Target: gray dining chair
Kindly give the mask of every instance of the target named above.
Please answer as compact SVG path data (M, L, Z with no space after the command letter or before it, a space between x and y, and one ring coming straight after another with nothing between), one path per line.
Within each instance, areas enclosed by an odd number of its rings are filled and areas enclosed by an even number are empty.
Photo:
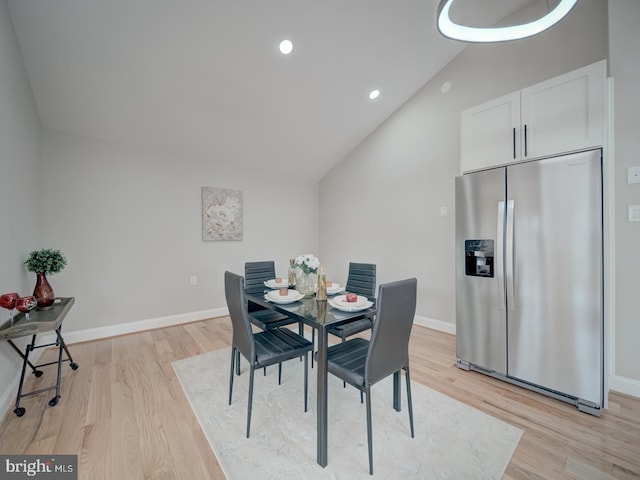
M360 263L350 262L347 282L345 287L345 291L372 299L375 297L376 279L376 265L368 263ZM340 337L343 342L349 337L356 334L370 329L372 325L372 318L367 317L344 324L329 328L328 332L332 335Z
M232 397L236 356L237 352L247 359L250 368L249 383L246 437L250 437L250 431L254 378L255 369L263 368L270 365L279 364L281 369L281 362L295 358L304 357L304 411L307 412L308 370L308 355L312 350L312 343L289 329L274 329L253 333L247 309L243 277L226 270L225 275L225 296L232 324L232 340L229 391L229 406L232 402Z
M349 266L347 282L345 286L345 291L366 297L371 300L375 298L376 278L376 264L364 263L350 262ZM343 343L348 337L370 329L372 325L372 317L364 317L366 318L357 319L347 323L329 328L328 333L341 338ZM315 330L312 334L312 342L315 346ZM313 366L313 356L312 358L312 368Z
M366 397L366 406L369 466L369 473L373 476L373 452L371 406L371 387L388 376L402 370L405 372L411 437L414 438L414 430L409 365L409 342L416 306L417 282L415 278L380 285L377 301L377 317L373 325L370 340L357 337L327 348L328 371L363 392Z
M245 288L248 293L261 295L266 288L264 282L276 278L274 261L245 262ZM249 303L248 307L251 323L263 330L268 330L291 324L297 322L286 315L263 307L253 303Z
M270 330L290 325L294 323L298 323L299 334L303 335L304 330L302 324L284 314L263 307L249 301L248 308L251 323L261 330ZM245 263L245 289L247 293L261 295L267 287L265 286L264 282L276 278L275 267L275 261L254 261ZM236 373L240 375L240 358L238 353L236 368ZM266 367L264 371L266 376Z

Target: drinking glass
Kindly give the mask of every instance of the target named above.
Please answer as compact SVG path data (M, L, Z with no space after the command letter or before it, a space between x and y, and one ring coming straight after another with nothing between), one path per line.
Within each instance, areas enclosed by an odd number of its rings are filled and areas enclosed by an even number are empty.
M0 307L5 308L9 310L10 320L10 324L13 325L13 309L16 308L17 302L19 298L19 293L8 293L0 296Z
M21 312L25 313L26 319L28 320L30 319L29 312L34 309L37 305L37 300L32 296L24 296L26 297L21 297L17 300L16 309Z

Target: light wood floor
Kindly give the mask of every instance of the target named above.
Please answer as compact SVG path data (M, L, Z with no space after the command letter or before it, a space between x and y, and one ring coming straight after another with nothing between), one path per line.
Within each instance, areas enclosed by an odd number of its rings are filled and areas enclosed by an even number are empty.
M19 419L9 410L0 425L0 452L4 454L79 454L79 479L224 479L223 474L172 370L171 361L229 346L232 328L227 316L199 322L69 346L80 368L73 372L65 362L61 401L55 408L46 404L54 393L50 391L22 400L27 413ZM640 400L613 392L609 398L609 409L599 418L582 413L573 406L473 372L464 372L455 366L455 336L415 326L412 333L411 348L412 381L421 383L521 428L524 433L503 479L640 479ZM48 385L55 374L55 367L47 367L46 373L39 380L30 375L26 391ZM53 351L46 351L41 361L53 356Z

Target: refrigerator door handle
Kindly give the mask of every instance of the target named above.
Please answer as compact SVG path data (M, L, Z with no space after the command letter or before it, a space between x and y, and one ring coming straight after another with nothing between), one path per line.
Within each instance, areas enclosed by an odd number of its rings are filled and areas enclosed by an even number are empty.
M495 269L498 286L498 306L500 310L506 310L505 288L504 275L504 234L505 212L505 202L503 201L498 202L497 215L496 251L495 260Z
M514 284L514 247L514 215L515 205L514 200L507 200L506 205L506 224L505 247L505 257L506 295L507 307L509 311L515 311L516 307L515 303Z

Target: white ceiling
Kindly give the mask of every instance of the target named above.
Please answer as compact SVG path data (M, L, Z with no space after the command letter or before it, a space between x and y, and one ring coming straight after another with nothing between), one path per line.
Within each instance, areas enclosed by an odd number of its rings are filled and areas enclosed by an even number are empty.
M438 0L7 0L41 121L45 127L115 142L254 168L265 168L317 180L392 114L466 45L440 37L434 25ZM465 0L469 17L491 23L532 0ZM293 54L284 57L276 48L283 38L290 38L295 45ZM375 87L382 91L378 101L369 101L368 92Z

